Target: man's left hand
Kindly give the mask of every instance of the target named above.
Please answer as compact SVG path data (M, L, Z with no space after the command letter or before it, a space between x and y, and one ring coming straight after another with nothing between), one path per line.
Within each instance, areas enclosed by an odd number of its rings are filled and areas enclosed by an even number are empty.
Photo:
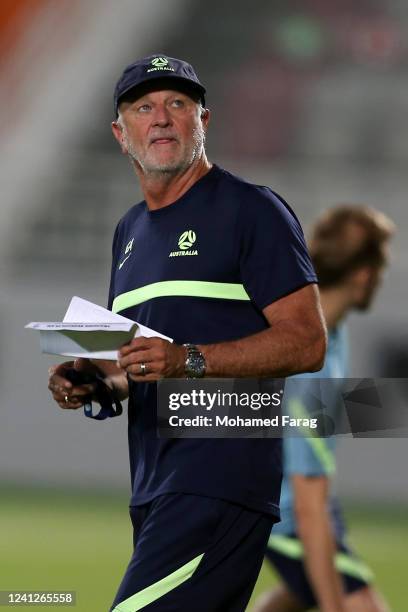
M141 337L133 339L129 344L123 346L118 353L118 359L117 366L127 372L132 380L138 382L147 382L156 381L162 378L175 378L184 376L184 372L186 356L186 350L184 347L160 338L150 338Z

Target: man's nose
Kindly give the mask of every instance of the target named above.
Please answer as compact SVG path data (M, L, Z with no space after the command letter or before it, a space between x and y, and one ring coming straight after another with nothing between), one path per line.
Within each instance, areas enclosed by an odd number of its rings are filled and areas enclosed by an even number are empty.
M163 127L168 125L171 124L171 115L168 108L164 105L159 105L155 107L154 116L154 124Z

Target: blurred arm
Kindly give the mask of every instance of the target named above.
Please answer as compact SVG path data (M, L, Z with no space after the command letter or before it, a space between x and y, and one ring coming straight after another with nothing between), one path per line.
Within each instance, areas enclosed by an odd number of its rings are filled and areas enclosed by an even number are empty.
M341 579L334 565L334 559L336 550L334 537L328 510L329 479L325 476L314 476L292 475L295 503L295 511L299 536L303 545L305 570L308 575L317 600L319 604L319 609L323 612L345 612Z

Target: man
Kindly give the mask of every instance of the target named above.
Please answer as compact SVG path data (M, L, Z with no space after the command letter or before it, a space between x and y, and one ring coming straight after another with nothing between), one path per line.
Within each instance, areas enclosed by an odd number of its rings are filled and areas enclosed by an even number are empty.
M318 606L323 612L383 612L388 609L371 585L371 573L367 566L353 556L344 543L345 535L338 504L330 490L330 477L334 470L333 446L335 438L287 437L284 442L284 475L281 499L281 522L276 526L269 540L267 556L283 580L276 589L260 598L255 612L298 612ZM329 333L329 344L323 369L314 375L297 377L287 382L285 393L286 407L297 397L303 398L304 408L294 401L298 411L312 409L307 393L307 384L313 384L314 377L339 379L338 383L332 382L323 401L335 418L341 401L341 378L347 377L347 349L344 324L345 316L352 310L365 311L370 308L386 265L388 243L394 231L393 223L383 214L368 207L340 206L326 212L317 222L312 232L310 251L319 281L322 306Z
M173 343L157 338L137 338L120 350L117 363L76 361L76 369L103 375L106 383L121 399L129 395L129 447L132 484L131 515L134 531L135 550L112 607L114 611L157 610L234 612L244 610L259 572L271 526L279 517L280 463L280 440L158 439L156 432L156 384L150 384L164 377L240 377L281 376L321 368L325 350L325 333L319 306L316 281L298 221L287 205L268 188L251 185L208 162L203 145L211 113L205 107L205 90L191 66L183 61L163 56L149 56L127 67L116 85L114 100L116 117L111 127L123 153L129 157L144 193L144 201L130 209L117 226L114 238L109 307L174 339ZM72 362L51 369L49 387L61 408L80 408L85 394L96 391L94 385L73 386L65 379Z

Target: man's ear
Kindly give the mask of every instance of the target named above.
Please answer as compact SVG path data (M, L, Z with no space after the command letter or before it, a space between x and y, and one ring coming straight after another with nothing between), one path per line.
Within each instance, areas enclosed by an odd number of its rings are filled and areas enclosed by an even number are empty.
M204 109L202 109L200 117L203 125L204 130L206 131L208 127L210 119L211 111L207 108Z
M126 155L128 154L128 150L126 144L123 127L119 121L113 121L111 124L112 133L119 144L121 148L122 153Z
M371 278L372 274L372 267L368 265L362 265L364 266L359 267L352 272L351 276L354 282L362 284L366 284Z
M370 283L371 282L372 268L369 266L364 265L354 270L348 275L346 283L348 287L350 294L353 298L353 302L359 302L361 298L365 294Z

